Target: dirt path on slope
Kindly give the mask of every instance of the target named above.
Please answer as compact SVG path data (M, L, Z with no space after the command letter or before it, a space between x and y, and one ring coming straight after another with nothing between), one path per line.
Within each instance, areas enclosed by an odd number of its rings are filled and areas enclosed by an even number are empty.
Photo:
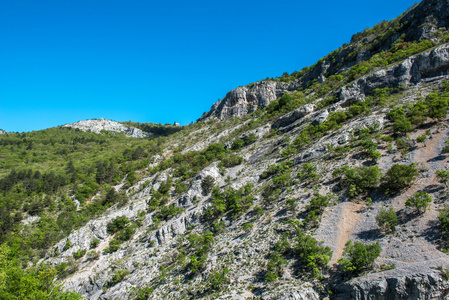
M363 207L363 204L358 204L351 202L346 202L342 205L344 205L339 223L335 226L338 226L338 233L336 247L330 262L330 265L334 265L342 256L345 246L349 239L350 234L351 234L358 223L360 219L361 215L361 211Z

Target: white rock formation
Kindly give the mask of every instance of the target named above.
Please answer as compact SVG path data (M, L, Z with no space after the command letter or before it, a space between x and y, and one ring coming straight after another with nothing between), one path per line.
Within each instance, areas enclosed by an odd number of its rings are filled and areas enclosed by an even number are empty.
M118 122L105 119L100 119L96 120L85 120L70 124L62 125L65 127L77 128L84 131L91 131L95 133L101 133L102 130L117 132L123 132L126 136L130 137L141 138L150 136L152 134L143 131L137 128L132 127L128 127Z

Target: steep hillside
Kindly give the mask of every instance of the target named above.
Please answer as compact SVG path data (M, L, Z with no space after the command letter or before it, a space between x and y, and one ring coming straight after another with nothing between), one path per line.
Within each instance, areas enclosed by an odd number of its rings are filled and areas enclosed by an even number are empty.
M449 36L447 31L449 7L448 1L426 0L390 22L384 22L353 36L351 43L336 50L311 67L273 79L268 79L231 91L197 122L185 127L127 122L124 126L134 127L154 134L144 138L129 139L123 133L103 132L99 134L68 128L56 128L25 134L6 133L1 136L0 225L0 278L12 278L28 289L28 283L6 267L8 258L16 268L37 282L34 287L51 299L52 287L57 284L88 299L443 299L449 298L449 211L447 191L449 180L448 160L449 146ZM0 281L0 297L14 299L14 289Z

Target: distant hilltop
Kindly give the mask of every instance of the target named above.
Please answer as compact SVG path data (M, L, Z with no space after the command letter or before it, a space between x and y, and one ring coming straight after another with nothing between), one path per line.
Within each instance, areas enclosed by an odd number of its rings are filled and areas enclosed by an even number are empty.
M85 120L70 124L63 125L63 127L67 127L76 128L85 131L90 131L96 133L101 133L102 130L117 132L123 132L126 136L130 137L141 138L150 136L153 134L145 132L140 129L133 127L129 127L122 124L118 122L105 119L96 119L94 120Z

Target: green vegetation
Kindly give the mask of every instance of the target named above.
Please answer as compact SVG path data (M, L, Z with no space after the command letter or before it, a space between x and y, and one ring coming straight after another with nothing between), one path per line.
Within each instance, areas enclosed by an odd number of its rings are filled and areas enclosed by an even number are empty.
M185 210L184 209L179 207L174 204L170 204L170 205L160 207L158 211L155 213L153 218L159 220L168 220L173 217L183 212Z
M383 230L387 232L391 232L395 231L395 228L399 223L396 212L394 211L393 207L390 207L387 211L385 208L381 208L381 209L375 219L379 227L383 229Z
M445 185L446 187L447 188L449 184L449 171L443 170L437 170L436 173L438 180L440 183Z
M347 258L342 258L337 262L341 265L344 272L349 272L354 275L357 275L371 267L374 261L380 254L381 248L378 242L371 244L365 244L357 242L353 242L350 240L346 245L344 251L344 255Z
M208 280L210 284L210 289L213 291L218 291L224 288L225 285L229 283L229 280L226 275L231 271L227 268L225 268L219 271L212 271L209 276Z
M318 278L322 278L322 273L326 268L332 256L332 252L330 248L322 246L323 242L319 242L313 237L307 234L300 230L297 230L295 241L294 249L297 256L302 264L304 269L310 271L313 276Z
M228 154L224 156L221 161L220 164L228 168L236 166L242 163L243 162L243 158L239 156L232 154Z
M214 242L213 234L209 230L203 235L191 234L186 237L189 242L189 248L193 253L189 256L190 262L188 266L190 271L195 274L199 273L203 268L208 256L208 252L210 248Z
M202 179L201 184L202 189L204 194L206 194L206 195L210 193L215 184L215 179L210 175L208 175Z
M138 290L136 295L135 300L147 300L152 293L153 293L154 289L154 288L147 286Z
M227 212L232 212L235 217L240 214L244 212L252 205L253 201L253 197L251 196L252 188L252 184L247 184L239 190L235 190L227 186L222 192L219 187L214 187L212 193L212 206L205 212L205 216L209 218L216 218L222 215Z
M257 140L257 136L254 133L250 133L250 134L242 138L235 139L231 147L232 150L239 150L239 149L247 146L253 143Z
M300 172L298 172L298 177L301 181L305 181L309 184L311 183L315 183L320 179L320 175L315 172L317 168L313 165L312 164L307 162L302 167Z
M107 228L107 233L109 234L113 234L121 230L126 227L126 225L131 221L125 216L120 216L115 218L110 222L108 223Z
M131 272L125 269L118 269L120 270L116 270L108 283L108 286L112 286L122 281L126 275L127 276Z
M428 193L424 191L421 191L408 198L405 203L406 207L411 207L414 211L414 213L419 214L421 214L425 212L432 201L432 199Z
M412 105L403 105L392 109L388 114L388 116L393 123L393 129L396 134L404 134L414 129L414 126L418 127L426 121L428 117L436 120L440 120L446 116L448 107L449 95L446 91L442 91L439 93L432 93L428 95L424 101L417 102Z
M110 234L114 234L114 238L109 242L109 247L104 250L105 253L111 253L117 251L121 244L130 239L134 235L135 231L135 226L133 223L131 226L131 221L125 216L119 216L111 221L107 226L107 232Z
M86 249L82 249L80 250L79 250L73 253L73 258L76 260L82 257L86 254L87 250Z
M325 208L329 206L330 202L330 197L322 195L318 194L320 193L315 193L313 197L311 199L308 205L305 207L307 215L304 221L305 226L310 228L314 228L318 226L321 216L324 211Z
M32 267L25 270L20 267L21 263L15 257L14 250L9 247L5 244L0 246L0 298L5 300L26 299L36 299L49 300L53 299L76 300L80 300L83 298L75 293L63 291L59 286L55 285L54 280L57 274L56 270L48 266L44 265L37 267Z
M90 244L90 248L93 249L97 247L99 245L100 241L98 238L94 238L91 242Z
M336 169L333 173L334 177L340 178L340 184L347 192L349 196L354 197L360 194L369 192L372 189L378 186L382 177L382 174L380 170L377 166L367 167L361 167L351 168L347 166L343 166L342 168Z
M407 187L414 182L419 173L417 169L414 164L406 165L394 164L386 173L383 179L384 183L384 187L387 193L394 194L398 192L402 189Z
M279 253L275 252L274 252L270 254L270 258L268 263L267 266L267 272L265 275L265 280L270 281L276 281L281 274L282 270L286 266L287 262Z
M440 211L438 219L440 223L440 226L442 230L444 235L449 236L449 206L447 205Z

